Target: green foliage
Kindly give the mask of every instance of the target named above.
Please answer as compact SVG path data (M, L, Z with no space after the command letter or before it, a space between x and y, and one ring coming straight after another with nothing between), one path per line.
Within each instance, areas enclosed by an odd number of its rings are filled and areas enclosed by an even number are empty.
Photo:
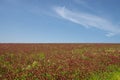
M47 73L46 72L46 77L48 80L52 80L52 78L51 74Z
M100 75L97 73L93 73L89 76L91 77L86 78L86 80L101 80Z
M35 61L32 63L32 67L35 68L39 66L37 61Z
M39 53L39 55L38 55L41 60L44 60L45 58L45 54L43 53Z
M62 71L61 74L63 76L64 76L69 72L66 71Z
M0 61L4 61L5 55L0 55Z
M74 54L78 53L81 54L85 53L85 50L83 49L73 49L72 52Z
M27 70L30 70L34 68L37 68L39 65L37 61L35 61L31 64L26 66L28 67L24 68Z
M112 72L113 71L119 71L120 73L120 67L116 65L110 65L108 66L107 66L106 70L107 68L107 70Z
M115 49L113 48L105 48L105 52L108 53L114 53L115 51Z
M75 70L72 75L72 76L74 79L72 80L80 80L80 71L79 70Z
M107 71L102 73L96 72L91 74L91 77L90 75L89 80L120 80L120 68L117 66L115 65L111 65L107 67Z
M8 70L6 67L5 67L0 66L0 74L1 76L9 71Z
M26 68L26 70L31 70L32 68L31 64L30 66L29 64Z

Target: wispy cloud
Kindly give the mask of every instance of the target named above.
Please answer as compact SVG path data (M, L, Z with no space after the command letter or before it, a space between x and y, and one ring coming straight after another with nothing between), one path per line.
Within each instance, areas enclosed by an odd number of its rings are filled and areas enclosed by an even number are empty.
M63 18L72 22L75 23L79 24L85 27L92 27L97 28L101 30L107 31L109 33L107 34L105 35L109 37L110 37L119 33L120 33L120 28L118 28L118 25L113 23L112 22L108 20L95 15L90 14L81 12L74 12L64 7L55 7L53 8L56 13Z
M94 8L88 5L88 3L84 0L73 0L75 3L81 5L86 8L90 10L94 11Z

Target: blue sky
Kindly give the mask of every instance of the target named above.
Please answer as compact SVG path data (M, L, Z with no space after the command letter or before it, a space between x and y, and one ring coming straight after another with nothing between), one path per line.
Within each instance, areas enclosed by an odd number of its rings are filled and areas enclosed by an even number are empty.
M0 0L0 43L50 43L120 43L120 0Z

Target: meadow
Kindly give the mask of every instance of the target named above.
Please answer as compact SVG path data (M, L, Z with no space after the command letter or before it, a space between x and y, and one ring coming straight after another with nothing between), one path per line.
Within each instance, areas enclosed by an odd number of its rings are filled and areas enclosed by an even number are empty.
M120 80L120 44L0 44L0 80Z

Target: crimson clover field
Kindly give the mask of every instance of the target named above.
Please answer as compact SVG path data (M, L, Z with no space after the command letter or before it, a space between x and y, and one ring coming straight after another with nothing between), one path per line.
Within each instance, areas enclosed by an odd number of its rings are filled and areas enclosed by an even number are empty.
M7 44L0 44L0 80L120 80L120 44L76 44L78 43L70 44L64 44L66 43L56 44L54 43L48 44L9 44L5 43Z

